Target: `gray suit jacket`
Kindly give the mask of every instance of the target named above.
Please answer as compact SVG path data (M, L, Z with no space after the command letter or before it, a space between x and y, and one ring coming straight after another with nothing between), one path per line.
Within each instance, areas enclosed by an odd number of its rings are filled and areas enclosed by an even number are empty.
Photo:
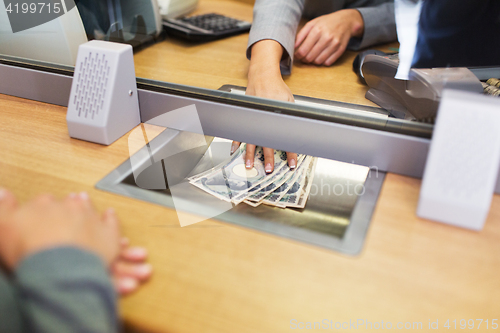
M253 22L250 33L247 51L247 57L250 59L252 45L260 40L267 39L277 40L286 50L281 62L281 72L286 75L290 74L294 51L295 38L298 24L302 16L312 18L346 8L356 8L362 15L364 22L364 36L360 39L351 38L349 49L357 50L372 45L397 40L393 0L255 0Z

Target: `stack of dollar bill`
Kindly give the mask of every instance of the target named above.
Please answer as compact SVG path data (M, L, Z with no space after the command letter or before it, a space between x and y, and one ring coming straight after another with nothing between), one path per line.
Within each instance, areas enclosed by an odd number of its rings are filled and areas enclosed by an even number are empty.
M242 144L229 159L209 170L188 178L191 184L212 195L222 200L236 204L244 202L254 207L264 204L285 208L287 207L304 208L309 195L314 175L317 158L298 154L296 169L290 169L287 163L286 151L274 151L274 172L266 174L264 166L264 157L262 148L258 147L255 154L254 167L248 171L245 166L245 159L246 145Z

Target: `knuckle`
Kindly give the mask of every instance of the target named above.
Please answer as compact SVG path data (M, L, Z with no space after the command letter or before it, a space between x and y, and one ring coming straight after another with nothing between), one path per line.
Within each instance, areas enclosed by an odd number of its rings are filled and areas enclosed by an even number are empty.
M323 31L322 27L316 25L316 26L313 27L311 31L314 34L321 34Z

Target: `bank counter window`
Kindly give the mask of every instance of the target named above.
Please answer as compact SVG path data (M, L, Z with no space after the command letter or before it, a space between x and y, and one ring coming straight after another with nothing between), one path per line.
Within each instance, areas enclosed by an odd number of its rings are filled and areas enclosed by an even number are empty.
M405 43L395 42L398 2L382 1L372 6L310 2L304 6L281 1L206 0L194 1L63 1L61 15L19 21L20 16L0 6L0 231L11 220L1 207L17 196L16 210L42 205L80 205L109 225L121 220L121 233L113 230L113 241L121 244L113 255L86 257L89 247L76 248L83 253L42 252L44 262L82 262L74 277L82 277L92 271L109 305L93 323L105 331L118 331L118 321L126 330L161 332L277 332L299 329L361 330L383 329L428 330L461 327L461 319L480 331L494 330L498 305L498 237L500 208L497 153L476 160L485 182L466 188L488 193L480 206L488 205L484 219L474 231L465 223L458 227L424 214L437 206L419 205L421 197L434 203L442 188L454 173L436 174L426 170L459 156L438 151L457 149L465 158L473 145L464 133L477 138L476 156L486 149L496 151L496 93L500 72L494 63L461 64L447 68L411 68L408 80L395 79L400 63L407 60ZM254 24L249 32L209 42L189 41L163 31L162 20L215 13ZM300 50L314 38L314 32L332 22L353 22L342 52L336 53L334 62L317 64ZM274 17L273 24L282 24L277 8L289 9L298 28L291 39L270 36L273 30L259 30L265 20ZM259 58L273 54L279 44L272 74L257 70ZM93 307L82 301L82 325L86 325ZM18 262L6 261L7 287ZM268 73L268 80L261 90L255 78ZM407 8L425 13L430 9L413 4ZM470 184L470 178L458 176L456 184ZM120 126L124 133L106 138ZM53 323L64 322L55 310ZM272 92L288 90L285 99ZM457 172L473 165L467 161ZM438 174L439 181L425 182ZM363 30L355 24L361 17ZM53 197L38 196L49 191ZM0 262L5 262L0 245ZM445 203L436 209L445 212Z

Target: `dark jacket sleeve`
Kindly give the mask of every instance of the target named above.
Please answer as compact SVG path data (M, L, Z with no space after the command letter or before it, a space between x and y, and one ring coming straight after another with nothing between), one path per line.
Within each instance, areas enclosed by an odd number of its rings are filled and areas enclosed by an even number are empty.
M46 250L35 254L22 261L15 271L13 283L16 290L18 306L25 325L24 330L28 332L45 332L49 333L66 332L116 332L118 329L116 296L107 271L102 261L96 255L76 248L64 247Z
M462 0L458 1L448 0L427 0L423 2L418 25L418 37L412 67L421 68L444 67L484 67L497 66L500 62L499 56L500 50L500 39L498 35L500 28L500 0Z

